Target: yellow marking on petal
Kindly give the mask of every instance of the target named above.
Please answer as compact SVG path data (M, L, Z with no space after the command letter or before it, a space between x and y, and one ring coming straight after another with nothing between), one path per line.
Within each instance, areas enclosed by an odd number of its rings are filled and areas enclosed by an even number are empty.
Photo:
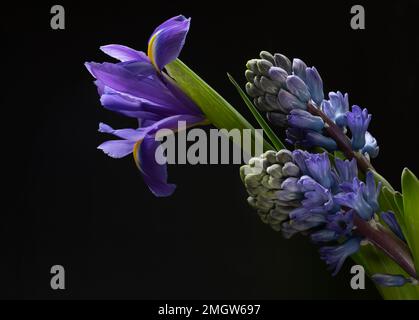
M149 41L148 47L147 54L151 62L156 69L158 69L155 62L154 55L154 45L156 38L159 33L158 31L157 33L152 36Z
M141 144L143 140L140 140L136 142L133 149L133 155L135 163L137 167L142 172L141 165L139 158L139 149Z

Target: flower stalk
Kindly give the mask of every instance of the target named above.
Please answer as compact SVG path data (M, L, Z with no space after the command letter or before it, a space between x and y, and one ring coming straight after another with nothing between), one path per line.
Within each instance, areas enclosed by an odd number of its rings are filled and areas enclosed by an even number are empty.
M310 102L307 102L307 111L313 115L321 117L325 124L325 129L328 134L336 143L339 148L344 154L348 159L356 159L358 167L361 170L365 173L369 170L375 171L371 163L365 156L360 153L355 152L352 148L351 143L349 139L336 124L327 117L325 113Z
M417 276L412 256L408 246L401 240L392 233L391 233L378 222L374 226L370 223L362 219L358 215L354 215L354 225L356 228L356 232L366 238L371 243L381 250L407 272L411 276L416 279Z
M372 244L381 250L401 267L411 276L416 279L417 276L412 256L408 246L401 240L392 233L391 233L379 223L373 225L365 220L361 219L358 215L354 215L354 225L356 228L356 232L364 237Z
M354 216L354 225L357 229L357 232L382 251L399 265L410 275L416 279L417 276L412 256L410 251L407 245L392 233L388 232L381 224L377 223L375 228L369 223L362 219L357 215ZM333 138L340 149L348 159L356 159L359 170L360 169L365 173L370 170L375 171L369 160L365 156L360 153L353 151L350 140L335 123L328 118L325 113L308 101L307 106L307 111L314 115L322 118L326 125L325 129L331 138Z

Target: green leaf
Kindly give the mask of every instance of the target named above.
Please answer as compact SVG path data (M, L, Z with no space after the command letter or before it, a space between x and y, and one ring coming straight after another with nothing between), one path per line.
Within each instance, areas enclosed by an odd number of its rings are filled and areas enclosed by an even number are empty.
M268 142L255 132L255 128L232 106L218 93L179 59L177 59L166 66L167 72L176 82L183 92L193 100L199 107L208 119L216 128L229 130L238 129L242 132L245 129L250 129L252 133L252 141L263 144L265 150L274 149ZM248 154L253 155L252 148L248 146L244 145Z
M402 196L404 212L403 218L406 228L406 232L405 236L413 255L414 260L417 272L419 273L419 182L417 178L409 169L405 168L402 174L402 186L403 198Z
M361 246L361 250L351 257L358 263L363 265L370 276L377 273L392 274L400 274L409 277L409 276L404 270L385 254L380 250L371 245ZM403 210L404 204L399 202L404 200L399 192L395 192L393 188L389 185L384 184L380 194L379 201L381 211L393 211L405 236L408 232L405 224ZM384 287L376 285L384 299L419 299L419 286L407 285L401 287ZM380 181L385 181L381 176L377 175L376 178Z
M346 158L343 152L341 151L335 151L333 152L334 158L342 159L340 160L345 160Z
M230 74L227 74L230 80L236 88L247 106L259 124L263 129L266 134L274 146L277 151L287 148L284 145L261 115L253 104L235 80Z
M400 274L406 277L410 276L398 265L380 250L372 245L366 245L361 247L360 251L350 257L358 264L363 265L368 275L370 276L377 273L392 274ZM417 286L408 284L402 287L385 287L377 285L377 288L384 299L391 300L419 300L419 286Z
M391 192L395 192L394 188L391 185L386 179L377 172L375 170L371 170L371 171L374 175L376 181L380 181L382 183L383 187L387 187Z
M397 192L394 192L394 201L397 207L401 217L402 215L403 217L404 212L403 195L399 192L395 191Z
M381 191L379 200L380 204L380 207L382 211L393 211L398 217L402 217L402 211L400 211L399 207L396 202L395 197L395 192L392 192L388 187L384 186Z
M379 201L380 208L382 212L392 211L395 215L396 219L400 226L402 230L402 233L405 235L407 232L403 217L403 211L400 211L400 204L396 204L398 203L396 202L400 200L398 195L402 195L398 192L394 192L390 191L387 187L383 187L380 194ZM381 223L385 225L384 221L382 220L381 219ZM399 200L396 201L396 196Z

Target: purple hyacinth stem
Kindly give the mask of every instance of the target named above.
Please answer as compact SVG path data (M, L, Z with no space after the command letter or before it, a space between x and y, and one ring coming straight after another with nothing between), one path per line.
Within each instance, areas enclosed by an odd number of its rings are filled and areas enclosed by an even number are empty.
M348 159L356 159L359 169L365 173L369 170L375 170L369 161L366 157L359 153L354 152L351 145L351 141L349 139L335 123L331 120L319 109L310 102L308 102L307 107L307 111L314 115L322 118L326 125L325 129L329 136L335 141L339 148L344 154Z
M356 214L354 217L354 224L356 227L356 232L367 239L371 243L381 250L407 272L411 276L416 279L417 276L412 256L407 245L397 237L379 224L377 224L377 228L375 228Z

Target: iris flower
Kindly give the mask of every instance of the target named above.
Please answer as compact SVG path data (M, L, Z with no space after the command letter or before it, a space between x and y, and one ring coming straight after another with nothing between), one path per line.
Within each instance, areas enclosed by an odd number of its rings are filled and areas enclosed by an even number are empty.
M170 196L174 191L175 185L167 183L167 167L158 163L155 158L156 150L161 143L155 139L156 133L161 129L177 130L179 121L186 122L186 127L209 124L199 107L180 90L174 81L163 70L167 64L173 61L178 57L183 46L191 21L183 16L176 16L166 21L156 28L149 39L147 54L121 45L108 45L100 48L104 52L121 62L115 63L85 63L86 67L96 80L101 103L105 108L131 118L138 119L139 126L135 129L124 129L116 130L102 122L99 126L99 132L111 134L119 138L119 140L111 140L102 144L97 148L113 158L121 158L132 153L136 164L140 170L147 185L155 196Z

